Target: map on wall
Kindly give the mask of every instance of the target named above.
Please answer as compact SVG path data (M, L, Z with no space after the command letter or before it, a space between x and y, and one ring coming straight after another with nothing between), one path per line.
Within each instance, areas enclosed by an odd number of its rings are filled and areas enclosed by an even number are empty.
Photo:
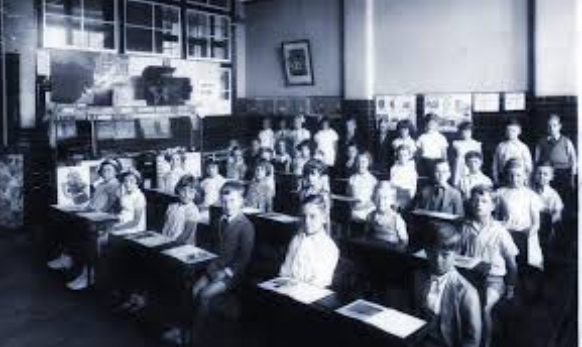
M382 118L388 119L390 129L395 131L397 123L401 120L408 119L416 126L417 113L416 104L416 95L380 95L375 97L375 106L377 121Z
M459 124L465 121L471 121L472 115L472 95L469 93L460 93L456 94L428 94L424 96L424 115L431 113L439 116L441 131L453 132L457 130Z
M23 222L23 156L19 154L5 154L0 156L0 227L15 228L22 226Z

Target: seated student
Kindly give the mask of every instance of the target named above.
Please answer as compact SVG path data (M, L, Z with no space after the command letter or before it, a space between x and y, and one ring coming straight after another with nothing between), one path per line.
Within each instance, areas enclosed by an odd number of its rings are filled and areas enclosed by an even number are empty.
M292 164L292 173L298 176L302 176L304 166L308 161L312 159L311 145L310 141L307 140L300 143L296 148L295 156L294 156Z
M496 184L501 185L502 173L506 164L510 159L515 158L519 159L523 163L527 178L532 172L533 164L531 154L529 148L519 138L522 130L519 122L515 119L511 119L507 122L505 134L506 139L497 146L493 157L492 170L493 179Z
M495 210L494 193L490 186L478 185L472 189L470 199L471 217L465 221L461 229L460 254L480 259L490 264L491 266L486 282L485 290L483 347L490 347L493 327L492 311L497 302L504 296L509 299L513 298L515 285L517 280L517 266L515 258L519 251L509 233L501 223L493 218L493 211Z
M345 163L347 159L345 157L348 151L348 147L352 144L358 149L367 147L366 141L363 132L358 129L357 119L352 116L347 116L345 120L345 126L343 127L343 131L340 137L339 154L340 162Z
M426 186L419 192L415 198L416 202L412 205L417 209L446 213L458 216L464 216L464 210L462 197L460 192L455 188L449 185L448 181L450 177L450 167L446 160L442 159L435 162L434 167L433 184Z
M254 172L254 167L261 154L261 146L260 141L256 138L251 139L251 146L248 150L245 156L245 162L247 165L247 174L245 178L248 179L251 177Z
M287 142L284 140L277 140L275 143L275 150L274 154L273 163L275 171L285 173L290 172L291 165L292 159L290 154L287 149Z
M130 233L136 233L146 230L146 199L140 188L142 177L140 173L132 168L125 171L120 174L120 179L122 183L121 192L119 200L121 210L118 215L118 222L112 226L111 231L122 231ZM88 267L84 265L81 274L73 280L67 283L67 287L72 290L82 290L88 287L90 283Z
M575 148L571 140L561 133L562 127L560 116L556 114L549 115L547 123L547 136L540 139L537 144L535 151L535 158L536 162L544 162L548 161L554 166L554 182L556 189L562 197L567 198L567 192L571 192L576 185L577 163L577 157Z
M100 178L95 184L93 194L86 210L101 212L114 213L119 200L119 196L120 184L117 176L121 170L121 163L116 159L105 159L99 166L97 171ZM72 267L73 261L69 253L65 250L57 257L47 263L48 267L55 270L66 269Z
M218 258L208 266L205 273L193 284L192 295L194 306L193 337L195 341L200 338L199 334L203 333L204 326L210 314L210 306L213 299L237 287L244 278L246 269L250 261L254 245L255 233L254 226L242 212L244 201L244 184L238 181L227 181L220 190L220 197L223 213L219 223L218 231L220 241L218 254ZM171 329L164 335L164 339L176 341L180 336L178 329Z
M365 221L370 212L374 209L374 205L372 201L372 196L376 185L378 181L375 176L371 174L369 170L372 163L372 159L369 152L363 152L358 155L356 168L356 172L349 179L347 186L347 195L356 198L358 201L352 205L352 218L355 220Z
M296 115L293 119L293 129L288 131L288 137L292 148L297 148L298 145L304 141L311 140L311 135L310 131L304 128L304 122L305 120L303 115Z
M415 196L417 188L418 176L416 169L416 164L412 157L412 152L410 148L407 144L401 144L396 150L396 161L390 170L390 182L397 188L407 192L410 199L411 199Z
M263 212L271 212L273 208L273 201L275 194L271 178L273 174L273 168L271 164L264 159L259 159L255 168L255 174L253 179L250 183L247 190L245 201L245 206L255 208Z
M301 281L319 287L326 287L331 285L333 280L335 268L337 264L339 256L339 250L329 235L328 224L328 220L326 216L326 202L324 197L320 195L310 195L305 198L302 203L301 220L301 228L298 233L294 236L290 244L284 261L281 266L279 275L283 277L287 277Z
M414 126L411 121L407 119L402 120L398 121L397 126L398 137L392 141L392 149L397 156L398 148L403 145L406 145L410 151L412 159L417 151L416 141L413 137L415 130Z
M299 202L303 201L307 196L314 195L322 195L326 202L328 217L330 216L331 206L331 196L328 177L327 174L327 168L324 163L316 159L311 159L305 164L298 192Z
M161 190L170 194L173 194L177 182L187 173L184 167L184 163L186 159L184 152L176 150L165 154L164 159L168 162L170 166L170 170L163 176L159 187Z
M400 214L393 209L396 202L396 189L389 181L380 181L376 186L374 190L373 201L376 209L368 215L366 222L366 230L365 235L370 238L380 240L399 248L406 248L409 240L406 225Z
M230 154L227 160L226 169L226 176L228 179L239 180L244 180L246 176L247 172L247 166L245 162L242 149L240 147L236 147L232 149Z
M275 144L275 134L273 130L272 131L271 119L266 117L262 119L262 130L259 132L258 137L259 142L261 147L273 149Z
M201 194L199 185L197 179L188 173L179 180L175 188L175 194L179 197L179 202L173 203L168 206L165 216L165 222L161 233L171 239L181 243L196 244L196 236L197 224L200 218L198 208L195 203L197 197Z
M458 130L460 139L453 141L452 146L454 154L453 161L453 177L452 181L454 186L458 187L459 182L468 170L466 166L466 154L473 151L480 153L482 152L482 143L473 139L473 126L471 122L465 121L460 124Z
M526 186L527 178L525 165L521 160L513 158L508 161L505 167L505 172L508 183L508 185L498 189L497 193L498 201L498 216L507 230L510 232L519 250L519 255L517 259L519 265L528 265L541 270L543 269L543 257L539 242L540 212L542 208L542 204L541 200L536 193Z
M225 179L219 172L218 162L211 159L206 164L206 168L207 176L201 183L201 188L204 196L201 208L208 209L212 205L218 202L219 198L219 193L221 188L226 181Z
M458 182L458 187L462 194L464 199L467 200L469 199L471 194L471 190L475 187L479 185L493 187L493 183L490 178L483 174L481 170L483 160L481 152L476 151L469 151L465 156L465 160L467 169L463 175Z
M545 254L549 253L549 248L555 240L556 232L562 219L562 212L564 208L564 204L558 192L550 186L554 176L554 171L551 162L543 162L537 165L534 174L534 180L533 189L538 195L541 200L542 204L540 228L540 242ZM547 220L550 223L542 223Z
M433 167L436 161L440 160L447 159L448 142L445 136L439 131L439 119L437 115L433 113L426 115L426 125L425 132L417 139L417 145L420 157L419 159L418 166L419 174L424 177L429 176L433 171Z
M350 142L345 145L345 153L343 153L341 157L343 158L337 171L338 175L343 178L349 177L356 172L356 162L359 151L357 146L355 142Z
M477 290L462 275L458 273L454 265L459 238L457 231L450 223L430 223L430 229L431 239L426 250L429 262L429 271L417 274L415 283L416 305L420 313L428 322L428 332L425 338L424 346L469 347L479 347L481 343L482 323L480 300Z
M336 157L339 138L338 134L334 129L330 127L330 122L328 118L323 118L320 122L320 130L315 134L314 139L315 144L317 149L321 150L323 154L323 162L330 167L334 166L336 161Z

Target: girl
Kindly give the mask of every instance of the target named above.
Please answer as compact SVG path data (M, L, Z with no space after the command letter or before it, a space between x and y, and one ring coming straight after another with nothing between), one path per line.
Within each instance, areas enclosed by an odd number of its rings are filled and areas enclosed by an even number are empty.
M305 119L304 119L303 115L298 115L294 117L293 124L293 129L288 132L289 140L292 148L296 148L300 143L306 140L311 140L311 132L303 127Z
M136 170L132 168L119 174L122 182L120 201L121 210L118 216L119 222L112 227L112 231L123 231L129 233L145 231L146 229L146 202L145 197L140 188L142 180L142 175Z
M434 163L438 160L447 159L448 140L442 134L439 129L438 116L431 113L426 116L426 131L417 139L417 146L419 150L420 157L419 170L421 175L425 177L431 177L433 170Z
M323 162L327 165L331 167L335 165L336 156L339 137L336 131L330 127L330 122L328 118L323 118L320 123L320 130L315 134L314 139L318 150L320 150L323 154Z
M305 165L303 169L303 173L298 193L299 197L299 201L303 201L308 195L321 195L326 203L326 209L328 218L329 218L331 209L331 197L329 183L329 179L327 175L327 168L324 163L316 159L310 159Z
M310 160L312 155L310 141L307 140L300 143L296 148L296 153L292 163L292 173L297 176L301 176L303 172L304 165Z
M368 214L373 210L373 206L372 197L374 189L377 183L377 179L369 171L372 161L371 156L369 152L362 152L357 158L356 173L350 177L347 187L347 194L359 200L352 207L352 219L363 221L367 218Z
M339 257L339 250L329 235L328 224L328 220L326 214L326 202L324 197L320 195L310 195L303 200L302 205L302 223L300 230L290 243L285 259L280 269L280 276L295 279L319 287L326 287L331 285L333 281L334 273Z
M236 147L232 149L227 161L227 171L226 175L228 179L240 180L244 180L247 172L247 167L244 158L242 149L240 147Z
M212 205L218 202L220 189L226 181L224 177L219 173L218 163L213 160L209 160L206 165L207 176L201 183L201 189L203 193L203 200L202 207L205 209L207 209Z
M351 142L346 145L346 153L344 153L344 161L341 165L339 172L342 177L349 177L356 172L356 161L359 153L357 145L355 142Z
M373 201L376 209L367 217L366 224L366 235L371 238L383 241L393 246L400 248L406 248L408 244L408 237L406 225L400 214L393 209L396 198L396 189L387 181L381 181L376 186L374 190Z
M412 160L412 152L410 148L407 144L403 144L398 147L396 152L397 160L390 170L390 181L397 189L401 189L407 193L407 201L399 203L400 207L404 207L416 194L418 177L414 160Z
M274 149L275 139L275 134L273 130L272 129L271 120L268 118L264 118L262 122L262 130L259 132L258 137L261 147Z
M398 148L402 145L407 145L413 157L417 149L416 145L416 141L413 137L415 130L414 126L411 121L407 119L402 120L398 121L397 126L398 137L392 141L392 148L397 156Z
M275 133L275 141L283 141L287 144L289 144L289 129L287 129L287 123L285 118L281 118L279 121L278 126L279 124L279 128Z
M465 159L466 154L473 151L481 153L482 151L482 144L472 138L473 130L471 122L466 121L459 125L459 140L455 140L452 144L454 156L453 163L453 171L452 182L455 187L459 187L459 183L461 179L468 171Z
M291 165L292 158L291 157L287 150L287 145L286 141L282 140L277 140L275 144L275 151L273 161L274 166L276 171L281 172L285 172L285 173L289 172Z
M174 151L164 155L165 160L169 163L170 169L163 177L160 183L160 189L167 193L173 194L175 189L176 184L186 173L184 168L184 164L186 159L185 154L181 151Z
M272 165L267 161L263 159L256 164L254 179L251 182L247 190L245 201L246 206L258 209L262 212L271 212L273 208L273 201L275 194L272 182L270 178L272 175Z
M180 243L196 244L196 233L198 220L200 219L198 207L196 206L195 202L200 194L200 188L196 178L189 174L182 177L175 186L175 193L178 197L179 201L168 206L165 216L165 222L162 230L162 234Z

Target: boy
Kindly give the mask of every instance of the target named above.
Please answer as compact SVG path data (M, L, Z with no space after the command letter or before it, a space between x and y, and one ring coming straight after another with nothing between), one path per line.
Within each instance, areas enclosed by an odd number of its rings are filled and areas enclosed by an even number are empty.
M440 159L435 162L433 175L434 183L423 188L419 193L416 198L415 208L430 211L446 213L458 216L464 216L464 210L462 197L460 192L449 184L448 181L451 175L450 167L448 163L445 159Z
M509 299L513 298L517 275L517 266L515 258L518 253L517 248L510 234L501 223L493 219L493 213L495 206L493 191L490 186L478 185L471 190L470 197L471 218L466 220L461 229L460 254L471 257L478 258L492 265L486 281L484 311L484 340L483 347L490 346L492 334L492 311L497 302L504 296Z
M554 177L554 170L550 162L541 162L536 168L534 175L534 180L533 189L538 195L542 203L542 210L540 232L540 241L543 248L544 254L548 254L549 248L554 242L557 230L562 219L562 212L564 208L564 204L559 194L550 185Z
M429 223L431 239L426 249L429 262L429 271L424 271L416 275L415 286L416 307L420 310L421 315L427 320L429 329L426 339L426 346L452 346L475 347L480 346L482 326L480 302L476 289L461 275L456 271L454 264L459 238L457 231L451 223Z
M433 169L433 167L436 161L447 158L448 142L445 136L440 132L439 125L439 120L437 115L431 113L426 116L426 131L417 139L417 145L420 156L420 160L418 169L421 176L429 176Z
M501 182L502 171L509 160L513 158L517 158L523 162L525 169L527 175L531 174L533 166L531 154L528 147L519 139L522 131L520 123L515 119L510 119L506 125L506 139L497 146L493 159L492 172L494 182L499 185Z
M197 333L201 333L210 312L210 304L213 299L233 289L240 283L250 259L254 245L255 231L254 226L242 212L244 201L244 184L237 181L227 181L220 191L220 199L223 211L223 215L220 219L218 230L220 240L218 258L209 265L205 274L194 283L192 290L194 309L194 322L193 329L195 339ZM176 333L172 330L166 337L175 338Z
M376 170L383 171L387 171L387 166L390 161L391 157L391 147L389 135L389 122L387 118L381 117L378 122L378 131L374 148L374 157L376 160Z
M273 149L275 144L275 134L273 130L272 131L271 120L268 118L264 118L262 122L262 130L259 132L258 137L259 142L261 147Z
M483 158L481 153L477 151L469 151L465 156L465 160L467 171L460 178L458 187L462 194L464 199L467 200L469 199L471 194L471 190L475 187L479 185L487 186L488 187L492 187L493 183L489 177L482 173L481 169L483 161Z
M575 187L575 177L577 173L577 160L576 151L570 139L561 134L562 124L559 115L553 114L548 118L547 128L548 136L539 140L535 150L535 158L536 162L544 161L548 161L553 165L555 172L555 182L557 190L565 197L566 192L571 192L573 187Z

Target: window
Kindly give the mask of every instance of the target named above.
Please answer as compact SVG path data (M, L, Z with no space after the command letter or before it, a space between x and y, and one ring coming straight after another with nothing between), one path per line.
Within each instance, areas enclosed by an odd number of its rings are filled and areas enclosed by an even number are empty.
M211 14L190 10L187 13L187 50L189 58L200 59L207 59L221 61L229 61L231 50L230 19L225 16Z
M125 31L126 45L126 51L130 53L142 53L175 57L181 57L181 42L180 37L181 32L180 11L178 7L153 3L132 0L128 0L126 4L126 27Z
M230 0L189 0L190 3L197 4L210 7L228 10L230 9Z
M229 68L222 68L221 70L220 81L220 99L224 101L230 101L231 99L232 88L231 85L231 69Z
M73 48L106 51L112 51L117 49L116 25L117 17L117 0L43 0L43 41L44 47L53 48Z

